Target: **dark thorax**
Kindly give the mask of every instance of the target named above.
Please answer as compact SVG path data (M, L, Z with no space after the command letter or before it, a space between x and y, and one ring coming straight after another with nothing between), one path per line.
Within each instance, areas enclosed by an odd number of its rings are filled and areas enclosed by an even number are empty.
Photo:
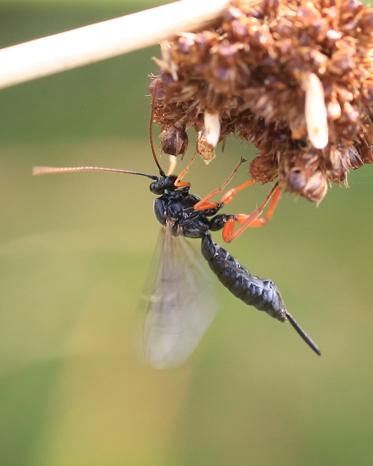
M220 207L215 208L202 211L196 211L193 207L200 199L196 196L190 193L188 187L176 189L166 189L162 195L155 200L154 207L155 216L162 225L171 224L173 235L180 235L192 238L202 238L211 228L211 223L214 219L208 219L217 213Z

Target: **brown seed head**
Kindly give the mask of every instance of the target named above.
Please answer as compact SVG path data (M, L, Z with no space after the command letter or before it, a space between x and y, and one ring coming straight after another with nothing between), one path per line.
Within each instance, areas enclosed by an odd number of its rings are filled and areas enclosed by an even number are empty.
M158 61L160 73L150 79L158 82L155 104L154 120L161 126L162 133L182 128L193 128L200 134L199 145L205 132L205 114L218 115L220 126L220 141L232 133L256 145L260 154L250 164L250 175L263 183L277 179L285 183L289 190L316 202L320 202L326 194L328 183L345 182L349 170L373 161L373 10L356 0L317 0L310 2L295 0L264 0L257 2L246 0L233 0L223 17L207 30L180 35L162 46L162 56ZM175 145L162 143L163 150L174 155ZM213 147L207 151L202 147L199 152L212 158ZM186 144L178 144L178 154L186 150Z
M169 126L162 130L159 137L162 151L168 154L176 156L185 153L188 143L188 137L185 128L178 128L174 126Z

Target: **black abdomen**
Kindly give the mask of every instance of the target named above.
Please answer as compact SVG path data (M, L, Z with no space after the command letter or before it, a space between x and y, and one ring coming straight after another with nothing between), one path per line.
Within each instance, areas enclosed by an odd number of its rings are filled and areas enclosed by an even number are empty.
M224 249L212 241L211 236L207 233L202 239L201 247L202 253L212 270L224 286L237 297L247 304L251 305L277 319L282 321L286 320L286 309L279 292L274 282L270 280L262 279L251 274L232 256Z

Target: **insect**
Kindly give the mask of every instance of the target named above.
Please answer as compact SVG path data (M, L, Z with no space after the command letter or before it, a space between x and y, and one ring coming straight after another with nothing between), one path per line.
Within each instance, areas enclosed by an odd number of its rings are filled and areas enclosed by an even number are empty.
M262 279L252 274L224 249L213 241L210 232L223 230L233 216L219 213L223 206L223 202L211 207L201 208L201 199L190 192L190 184L182 180L188 169L184 169L180 175L166 175L160 166L153 149L153 156L159 170L159 176L129 170L99 167L34 167L34 174L90 172L112 172L130 174L151 178L150 191L157 196L154 203L154 212L157 219L163 227L161 239L161 262L154 286L145 323L145 357L152 366L160 368L177 366L188 358L213 319L215 307L210 298L211 288L200 259L184 238L200 239L202 255L220 282L233 294L246 304L251 305L280 321L288 321L315 353L321 354L318 347L299 325L288 311L277 287L272 280ZM243 161L241 161L224 184L228 183Z
M317 345L298 324L292 315L288 312L277 287L272 280L262 279L252 274L224 249L212 240L211 232L222 230L223 240L229 242L240 234L242 228L261 226L270 218L282 192L276 184L261 205L249 215L236 215L219 213L223 206L229 203L239 191L248 185L247 181L241 185L226 192L222 197L220 202L210 202L212 197L222 192L245 160L241 160L223 184L201 199L190 192L190 183L184 181L194 157L179 175L166 175L161 166L156 155L152 134L153 107L149 125L151 153L160 175L149 174L130 170L92 166L70 167L34 167L33 175L87 172L114 172L146 177L152 180L149 187L150 191L157 196L154 202L154 215L162 226L161 235L160 261L149 303L144 328L144 351L146 360L156 368L175 367L184 362L193 351L213 319L216 308L212 297L211 280L200 257L185 238L200 239L202 255L217 278L230 292L244 302L280 321L289 321L294 329L316 354L321 354ZM235 222L243 226L234 232ZM268 205L266 213L261 216Z

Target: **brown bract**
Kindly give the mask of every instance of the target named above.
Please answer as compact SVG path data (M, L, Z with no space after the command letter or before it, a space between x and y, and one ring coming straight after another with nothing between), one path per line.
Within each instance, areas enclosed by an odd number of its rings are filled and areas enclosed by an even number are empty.
M269 0L258 2L234 0L222 18L211 29L193 33L185 33L162 45L162 57L156 60L160 68L160 74L151 77L151 89L156 83L154 121L161 126L162 134L174 135L175 141L162 137L162 150L172 154L183 153L187 145L186 128L193 127L200 136L205 134L205 115L216 115L215 134L209 135L209 139L222 141L228 134L234 134L256 145L259 153L250 166L250 176L263 183L278 179L286 188L316 202L323 200L330 183L346 182L348 171L373 162L373 9L355 0L294 1ZM324 131L319 143L317 134ZM314 96L312 88L316 82L316 90Z

